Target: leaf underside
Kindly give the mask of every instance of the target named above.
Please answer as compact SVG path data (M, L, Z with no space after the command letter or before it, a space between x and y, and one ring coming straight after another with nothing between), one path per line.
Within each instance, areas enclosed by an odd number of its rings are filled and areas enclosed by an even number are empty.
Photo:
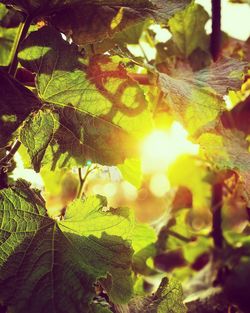
M106 212L101 211L106 202L103 198L92 196L85 201L79 200L71 205L68 209L68 214L63 221L56 222L47 216L44 201L38 191L29 189L29 185L23 181L19 181L15 187L0 191L1 203L0 207L1 227L0 231L1 241L1 263L0 280L1 300L15 312L21 313L26 312L89 312L89 305L95 293L93 284L99 279L105 283L107 275L111 276L106 283L110 298L115 302L125 302L130 298L132 290L131 269L131 250L128 244L122 237L128 235L127 231L131 226L126 211Z

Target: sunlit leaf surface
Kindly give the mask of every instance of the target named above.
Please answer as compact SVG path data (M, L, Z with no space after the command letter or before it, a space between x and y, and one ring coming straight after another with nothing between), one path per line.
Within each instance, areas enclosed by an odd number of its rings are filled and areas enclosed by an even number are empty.
M43 312L47 309L51 312L89 312L88 305L94 294L93 284L99 279L104 280L109 275L111 276L106 283L110 297L116 302L123 302L129 299L132 291L131 268L131 249L126 241L121 236L127 236L130 225L129 217L126 211L106 212L102 211L106 201L100 197L92 197L85 200L72 203L64 220L58 221L53 220L47 216L44 201L38 192L30 189L26 182L20 181L16 187L6 189L1 191L1 251L1 260L0 283L1 297L7 305L13 308L13 312Z
M48 104L48 110L43 113L45 119L47 114L53 115L54 123L58 125L53 128L51 136L49 152L47 156L54 169L58 161L60 166L65 166L72 156L77 164L84 164L88 159L103 164L112 164L122 162L127 156L135 155L138 148L138 137L151 128L151 119L143 91L138 84L128 76L126 70L118 61L112 60L107 56L97 56L89 61L87 65L82 64L75 47L65 42L57 32L48 28L42 28L41 30L30 35L25 42L19 55L21 63L30 70L37 72L36 82L40 99ZM31 141L25 140L30 152L35 148L30 145ZM39 149L45 151L46 142ZM119 145L115 144L120 141Z

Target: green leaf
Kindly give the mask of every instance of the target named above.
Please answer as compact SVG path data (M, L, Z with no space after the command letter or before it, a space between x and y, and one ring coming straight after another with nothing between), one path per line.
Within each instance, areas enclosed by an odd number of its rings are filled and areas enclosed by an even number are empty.
M5 146L9 141L11 139L12 135L33 110L37 110L39 108L40 104L38 99L30 90L26 88L17 81L8 75L1 71L0 72L0 80L1 82L0 91L0 147Z
M150 226L146 224L138 223L136 223L134 228L133 231L133 238L134 238L132 243L134 252L136 253L143 249L145 247L155 242L157 238L155 230Z
M0 26L6 28L14 28L18 27L20 23L24 21L24 17L21 13L6 7L5 5L0 3Z
M138 149L138 140L145 132L149 132L152 126L151 115L147 108L147 103L143 91L135 81L130 77L119 59L112 59L108 56L96 56L90 59L88 65L83 65L74 45L70 45L62 39L60 33L45 27L40 30L31 34L25 41L19 54L20 62L31 71L38 72L36 81L39 96L41 100L49 104L50 108L58 115L60 126L51 143L51 151L53 162L57 163L57 155L65 160L58 163L65 165L72 155L77 164L84 164L87 159L107 165L121 163L125 158L136 154Z
M207 169L205 165L195 158L191 156L182 156L175 161L170 167L168 171L168 176L170 183L172 187L177 187L184 186L188 188L192 193L192 204L194 208L201 209L210 207L211 188L210 184L204 180L207 175Z
M159 79L160 85L166 97L166 102L173 113L186 127L191 133L194 133L202 127L216 119L225 108L225 104L222 97L227 94L228 89L235 89L240 88L241 82L240 72L242 72L247 63L231 59L223 59L200 71L194 72L182 66L171 71L169 75L164 73L159 73Z
M94 163L109 165L113 165L121 162L128 156L136 155L137 153L138 140L132 130L128 132L117 126L116 123L110 122L104 118L82 113L73 108L65 107L65 108L55 110L59 116L60 127L55 135L45 160L46 163L52 161L55 166L62 167L68 163L72 165L85 165L86 161L90 160ZM57 158L59 154L60 159L57 165ZM73 160L67 160L73 156ZM128 126L124 124L124 127Z
M14 49L14 42L17 37L21 29L20 28L24 22L24 15L20 12L15 11L10 8L7 9L4 5L0 3L0 48L1 46L0 53L0 66L8 66L11 60L11 56L14 51L12 51L12 46ZM28 31L30 32L36 30L37 28L35 25L31 25Z
M230 169L238 173L241 178L240 184L242 184L242 196L246 201L249 206L250 202L250 195L249 191L250 183L250 165L249 158L250 154L248 150L248 143L245 137L244 133L234 129L226 129L219 123L209 132L204 133L200 136L198 141L204 154L214 167L221 170L226 170Z
M10 24L11 20L6 21L6 18L9 12L7 8L2 4L0 2L0 48L1 46L0 53L0 66L6 66L9 64L10 58L10 54L13 42L15 38L17 32L17 28L11 27L13 28L9 28L11 23Z
M28 148L28 152L35 171L39 172L42 160L44 156L47 147L52 139L55 132L59 126L58 123L51 112L49 110L43 111L39 110L36 114L30 116L25 122L20 132L20 139L23 144Z
M7 28L0 27L0 44L1 48L0 53L0 66L5 66L9 65L11 48L15 38L17 31L17 29L15 28L5 29Z
M134 251L133 260L133 268L135 272L145 275L150 275L155 272L153 269L149 268L149 267L146 262L150 258L154 256L155 256L156 250L154 243L156 242L157 238L155 230L151 227L149 225L145 224L136 223L132 234L132 246Z
M206 34L204 27L209 17L208 13L204 9L201 5L200 5L193 2L183 10L175 14L175 16L170 19L168 23L172 37L173 42L174 42L183 56L188 57L195 49L200 48L206 51L208 47L208 37Z
M154 244L151 244L142 249L133 256L133 269L135 273L146 276L152 276L158 274L156 270L154 269L153 268L153 264L152 267L147 264L147 262L151 257L151 261L152 259L156 254L156 248Z
M136 140L132 138L125 132L121 129L101 119L96 118L88 114L81 113L72 108L67 107L58 109L52 108L54 112L48 110L37 113L38 117L32 115L23 126L20 139L28 149L29 154L32 160L35 171L40 171L41 165L49 164L52 170L59 168L74 166L78 165L82 166L89 160L95 163L110 164L115 164L121 162L130 154L137 153L133 145ZM39 119L42 114L44 123L48 122L47 128L40 132L36 132L40 125L31 122ZM117 140L123 143L121 145L116 145ZM36 137L35 146L33 142Z
M165 0L158 1L154 0L138 0L134 1L130 0L94 0L54 0L50 1L44 0L39 1L35 0L1 0L5 4L10 5L17 9L25 12L34 17L40 15L44 15L46 16L66 6L68 10L72 7L79 10L84 22L88 21L91 26L91 19L87 18L86 19L87 13L91 8L92 13L100 8L106 10L106 19L110 20L111 15L111 20L115 17L120 8L124 8L128 16L131 15L141 19L145 18L145 16L162 17L168 17L172 15L177 11L185 7L191 0L173 0L169 1ZM105 24L105 20L102 22ZM72 14L72 12L68 14Z
M149 313L184 313L188 311L183 303L184 298L181 284L174 278L169 279L165 277L162 281L158 289L155 294L155 295L142 298L143 297L139 297L134 299L129 303L129 313L138 313L142 312Z
M86 51L88 48L92 53L93 51L97 54L100 53L104 53L108 50L111 55L121 55L126 58L135 60L137 58L128 50L127 45L132 44L132 45L139 44L139 41L142 35L144 30L146 30L149 25L153 23L153 21L149 19L140 22L127 27L123 30L116 33L111 38L109 37L100 41L95 42L85 46Z
M138 1L126 0L115 0L101 1L79 1L70 7L58 12L57 14L53 16L52 23L64 33L70 35L75 43L80 44L92 43L97 41L101 41L106 38L111 37L115 34L136 23L138 23L148 18L152 18L158 20L165 20L172 16L176 12L184 8L190 1L188 0L173 0L169 1L163 0L158 1L154 0L142 0Z
M141 165L141 161L138 159L126 159L123 164L121 164L117 165L117 166L121 173L124 179L130 183L138 189L141 187L143 176L142 177Z
M0 251L0 299L14 312L22 313L41 312L62 313L91 312L88 305L95 294L93 285L98 279L108 286L108 293L113 302L123 303L129 300L132 290L131 269L131 249L126 241L114 234L121 234L121 226L125 235L130 221L126 211L103 212L103 208L106 204L105 199L100 197L92 197L85 200L79 200L70 206L64 220L56 221L48 217L44 201L38 191L30 189L28 184L20 180L15 187L1 190L0 195L1 200L0 209L1 228L0 233L1 246Z
M0 18L1 20L7 15L8 11L8 10L5 5L4 5L0 3Z
M128 44L139 44L139 41L144 30L146 30L151 23L152 25L152 21L150 20L145 20L145 21L138 23L129 27L128 27L122 31L115 34L113 38L112 39L114 43L119 44L119 46L125 45Z
M127 209L112 209L107 212L107 202L105 198L100 196L91 196L84 201L82 200L76 200L67 208L66 217L64 221L60 223L60 227L63 232L75 234L86 237L90 236L94 236L101 239L108 235L106 245L110 245L110 251L100 251L102 250L99 245L104 243L91 244L91 249L95 249L91 252L97 254L97 258L91 257L95 260L91 260L96 268L103 268L105 262L108 267L108 271L112 275L108 277L106 282L103 281L108 292L110 299L116 303L124 303L128 301L131 296L132 290L132 281L129 268L130 264L130 260L132 253L128 246L120 238L130 240L133 228L132 219ZM116 239L112 243L112 236ZM126 251L128 255L122 254ZM110 259L112 258L117 258L114 260ZM125 247L121 245L124 243Z
M88 236L92 234L99 238L101 237L104 231L110 235L116 235L126 239L129 239L131 235L130 233L133 229L132 225L131 218L127 209L113 209L107 210L107 202L105 198L100 196L89 196L84 202L84 209L80 209L83 204L83 201L78 199L73 202L67 209L66 215L66 219L61 223L61 229L70 232L77 233L82 236ZM102 211L102 209L106 209L106 211Z
M166 313L170 312L181 313L187 312L185 305L183 303L183 298L184 300L182 288L180 282L173 278L171 279L164 278L161 283L155 295L154 303L153 306L155 307L148 312Z

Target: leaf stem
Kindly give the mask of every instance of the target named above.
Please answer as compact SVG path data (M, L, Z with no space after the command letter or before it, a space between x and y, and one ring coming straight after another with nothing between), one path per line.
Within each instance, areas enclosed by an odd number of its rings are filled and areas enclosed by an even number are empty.
M18 64L18 59L17 57L19 48L21 43L25 38L32 21L32 18L29 16L27 16L24 21L25 22L20 23L19 28L12 47L10 55L10 62L8 70L8 73L14 77L15 77L16 72Z

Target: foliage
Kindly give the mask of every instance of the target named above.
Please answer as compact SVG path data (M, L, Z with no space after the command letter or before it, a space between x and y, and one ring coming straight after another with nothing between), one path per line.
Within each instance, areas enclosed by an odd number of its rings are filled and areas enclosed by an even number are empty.
M91 197L85 200L77 200L69 206L64 220L56 222L47 216L44 201L38 192L30 189L26 182L18 181L15 187L7 189L1 192L1 214L3 222L1 228L2 240L1 255L5 257L1 259L1 290L4 290L3 301L18 312L29 312L33 311L42 312L47 309L53 312L78 312L82 310L87 310L88 303L94 293L93 286L96 279L103 279L112 299L117 302L123 302L130 298L131 288L131 249L122 238L123 234L127 235L126 229L129 228L129 219L126 212L101 212L106 200L95 197ZM72 293L78 298L78 304L73 304ZM107 274L111 275L112 280L105 282ZM60 294L65 294L61 302ZM119 253L119 258L114 257Z
M62 0L44 1L0 0L0 11L0 257L0 311L18 313L68 312L101 313L124 312L171 313L198 312L211 309L217 312L249 312L249 207L250 203L249 106L249 73L247 74L249 40L245 43L223 34L220 57L215 62L210 55L211 38L204 29L209 16L202 6L190 0L106 0ZM198 153L174 153L174 161L171 156L178 139L158 144L155 136L150 154L160 164L151 164L156 173L145 172L141 151L143 143L151 133L167 138L176 125L186 128L191 142L199 146ZM34 176L44 181L43 186L35 186ZM20 175L20 162L25 165ZM227 105L230 100L233 108L229 109Z

